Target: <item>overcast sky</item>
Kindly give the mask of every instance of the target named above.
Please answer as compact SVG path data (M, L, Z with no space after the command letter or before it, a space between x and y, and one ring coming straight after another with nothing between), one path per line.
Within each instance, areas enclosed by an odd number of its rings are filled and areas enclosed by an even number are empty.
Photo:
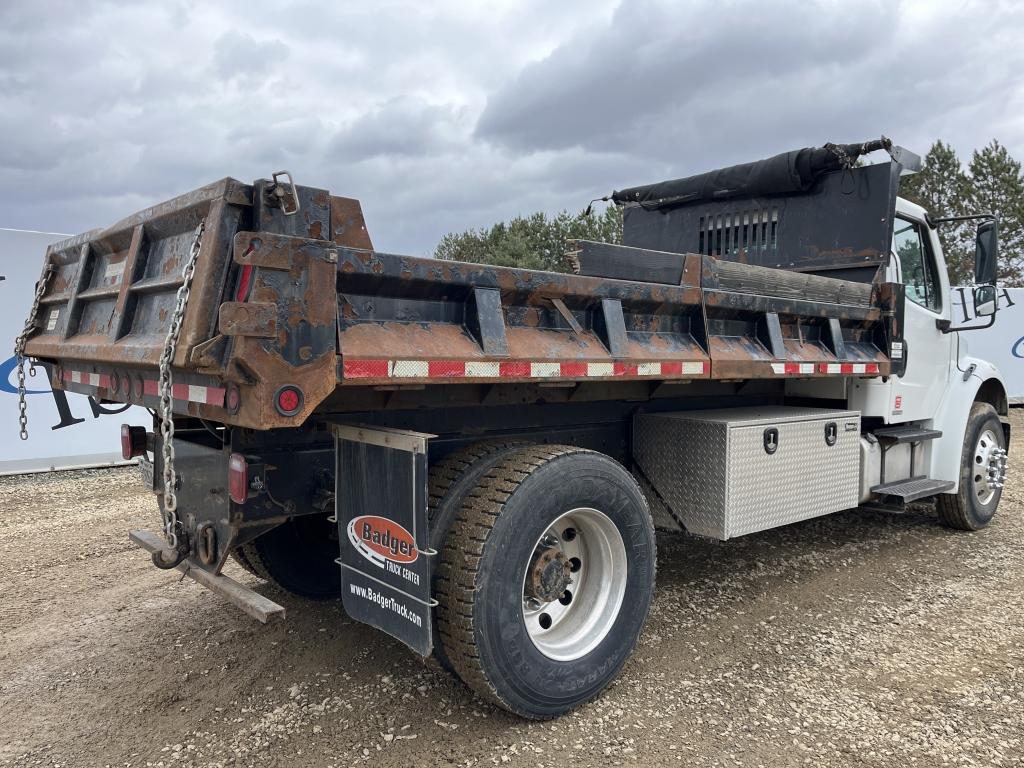
M865 140L883 133L922 154L936 137L951 141L964 158L995 136L1024 160L1024 3L870 2L655 2L647 0L480 2L183 2L121 3L36 1L0 3L0 226L71 232L111 223L127 213L226 175L248 182L285 167L302 183L361 199L374 243L381 250L428 254L443 234L538 210L582 209L590 199L616 188L657 181L803 146Z

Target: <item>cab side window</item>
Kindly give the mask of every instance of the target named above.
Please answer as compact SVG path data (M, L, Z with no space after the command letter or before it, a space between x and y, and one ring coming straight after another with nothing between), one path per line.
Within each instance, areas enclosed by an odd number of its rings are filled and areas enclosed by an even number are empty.
M894 223L892 250L899 257L902 273L902 280L905 286L906 298L931 310L941 309L939 285L933 256L926 235L922 232L919 224L897 217Z

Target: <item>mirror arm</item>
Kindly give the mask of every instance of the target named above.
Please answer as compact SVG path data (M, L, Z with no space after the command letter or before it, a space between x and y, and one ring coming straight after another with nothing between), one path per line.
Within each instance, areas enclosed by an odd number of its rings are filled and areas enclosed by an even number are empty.
M940 224L969 221L974 220L993 220L997 218L994 213L983 213L978 214L933 218L926 213L926 218L927 222L934 227Z
M946 319L939 319L935 321L937 329L944 334L955 332L973 331L986 329L995 324L996 312L989 316L989 320L987 325L951 327L951 321Z

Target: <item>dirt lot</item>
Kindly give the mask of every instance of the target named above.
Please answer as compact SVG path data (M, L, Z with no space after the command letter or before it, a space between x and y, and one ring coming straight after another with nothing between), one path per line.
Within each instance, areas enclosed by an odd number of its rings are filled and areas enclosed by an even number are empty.
M339 605L312 603L267 591L289 608L288 622L265 629L189 580L156 570L127 540L128 528L156 525L155 504L130 470L86 471L0 480L0 765L119 766L259 765L264 766L431 765L599 765L644 763L713 766L1003 766L1024 764L1024 482L1021 478L1024 420L1016 411L1009 483L995 524L976 535L949 531L927 516L889 516L854 511L723 544L664 533L659 539L659 583L653 613L637 652L615 684L600 699L555 723L525 723L481 703L445 674L425 667L390 639L346 619ZM266 590L262 583L237 569L231 575Z

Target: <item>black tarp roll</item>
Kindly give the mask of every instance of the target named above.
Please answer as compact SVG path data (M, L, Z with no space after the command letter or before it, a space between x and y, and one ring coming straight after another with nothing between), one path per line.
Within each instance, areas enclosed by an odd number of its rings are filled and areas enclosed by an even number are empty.
M693 176L612 192L611 200L619 204L634 202L652 208L677 206L697 202L732 198L789 194L808 191L822 174L848 167L860 156L879 149L888 149L892 144L887 138L854 144L828 144L820 148L806 148L783 153L770 158L715 170Z

